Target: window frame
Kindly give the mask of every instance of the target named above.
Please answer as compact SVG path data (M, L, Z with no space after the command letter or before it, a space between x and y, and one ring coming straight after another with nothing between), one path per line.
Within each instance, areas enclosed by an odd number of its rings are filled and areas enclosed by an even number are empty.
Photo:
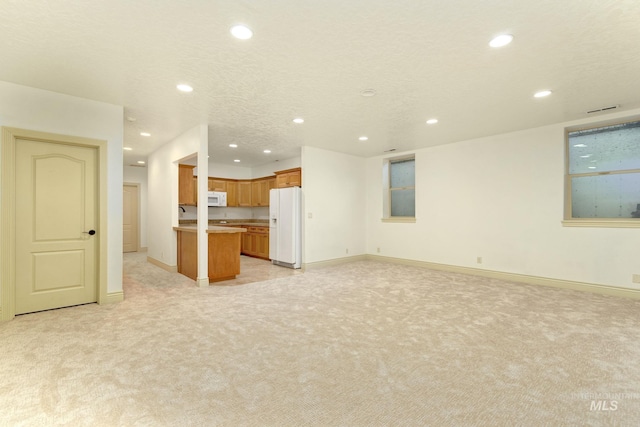
M386 158L383 159L383 215L382 222L409 223L416 223L416 216L415 212L416 204L414 199L414 216L391 216L391 195L392 191L401 190L408 190L410 189L414 191L414 198L416 195L416 157L414 153L399 156ZM414 186L398 187L391 187L391 164L408 160L412 160L414 164Z
M572 178L580 177L640 173L640 169L624 169L602 172L580 173L570 173L570 153L569 134L574 132L602 128L640 121L640 116L634 116L620 119L600 122L565 128L564 143L565 154L564 171L564 208L562 225L569 227L594 227L617 228L640 228L640 218L572 218L573 209L572 198Z

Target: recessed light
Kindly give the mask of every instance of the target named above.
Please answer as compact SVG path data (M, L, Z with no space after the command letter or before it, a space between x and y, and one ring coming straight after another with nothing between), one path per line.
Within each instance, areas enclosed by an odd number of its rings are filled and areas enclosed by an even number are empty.
M438 123L438 119L433 118L428 120L425 122L428 124L434 124Z
M135 122L136 120L136 118L131 116L129 116L128 118L127 116L127 121L131 122Z
M137 161L138 164L145 164L145 161Z
M592 169L596 169L596 166L590 166L587 168Z
M189 86L191 85L183 84L178 84L177 87L178 90L182 92L188 93L193 91L193 87Z
M574 147L579 148L583 148L588 146L585 144L576 144L574 145L572 146Z
M504 34L496 37L491 40L489 44L492 47L502 47L507 45L512 42L513 38L513 35L509 34Z
M239 146L236 144L229 144L229 147L233 148L237 148Z
M580 158L589 158L593 155L592 154L589 154L585 155L581 155Z
M123 147L123 150L130 151L133 149L130 147Z
M361 94L362 96L367 97L371 97L376 95L376 91L373 89L366 89L361 92Z
M536 92L534 95L534 97L539 98L545 97L550 95L552 92L549 90L541 90L543 91Z
M141 132L140 135L146 137L150 137L151 135L150 133L146 132Z
M359 137L359 139L360 141L364 141L368 140L368 137L366 136L363 136Z
M241 161L238 159L234 159L234 162L238 163Z
M250 39L253 35L253 31L247 27L243 25L236 25L231 28L230 31L233 36L239 39L246 40L246 39Z
M299 124L304 123L304 119L299 117L298 118L294 118L293 121L295 123Z
M267 149L266 149L262 151L264 152L263 153L267 154L271 153L271 150Z

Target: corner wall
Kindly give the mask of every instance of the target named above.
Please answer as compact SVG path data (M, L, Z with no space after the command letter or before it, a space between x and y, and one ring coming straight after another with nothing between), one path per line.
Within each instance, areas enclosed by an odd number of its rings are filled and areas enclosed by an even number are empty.
M206 192L208 163L206 159L207 153L206 141L208 129L206 125L201 125L187 131L175 139L160 147L148 156L148 249L148 256L168 266L173 267L177 265L177 244L176 233L172 228L178 225L178 162L183 159L192 156L198 156L198 167L203 176L201 181L199 175L198 188L199 199L198 208L198 215L201 209L205 209L205 214L197 217L203 217L206 224ZM204 256L206 261L206 249L203 254L199 249L198 258ZM206 247L207 238L202 238L198 241L203 241ZM205 190L200 192L203 182ZM203 152L203 138L205 143Z
M541 277L635 289L640 289L640 285L631 282L631 275L640 273L637 248L640 237L640 228L605 228L563 227L564 189L564 128L589 123L583 120L416 150L416 224L382 223L382 156L366 159L367 203L367 254ZM640 113L636 110L622 114L602 116L591 122L627 117ZM477 263L477 257L482 257L482 264Z

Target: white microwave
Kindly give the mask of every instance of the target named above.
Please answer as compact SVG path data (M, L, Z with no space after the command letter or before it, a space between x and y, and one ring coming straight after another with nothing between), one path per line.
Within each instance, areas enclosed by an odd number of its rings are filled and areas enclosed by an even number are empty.
M226 207L227 205L227 193L225 192L221 192L209 191L208 193L207 202L207 206Z

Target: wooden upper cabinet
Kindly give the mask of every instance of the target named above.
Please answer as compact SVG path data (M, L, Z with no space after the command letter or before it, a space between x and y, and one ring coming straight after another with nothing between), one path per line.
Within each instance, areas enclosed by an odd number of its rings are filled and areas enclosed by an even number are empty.
M297 186L301 186L301 168L292 168L294 169L289 169L275 172L276 176L276 187L281 188Z
M209 177L208 180L208 191L214 191L227 192L228 185L229 181L227 180Z
M238 183L238 192L237 199L238 203L237 206L248 207L252 206L252 180L239 180Z
M227 199L227 206L232 207L237 207L238 205L238 182L236 181L229 181L226 183Z
M197 186L195 185L195 181L193 173L194 166L180 164L179 167L178 203L182 205L188 205L195 206L197 203Z
M270 189L274 188L275 184L275 177L270 177L266 178L263 178L252 181L252 206L256 207L260 207L269 206L269 193Z

